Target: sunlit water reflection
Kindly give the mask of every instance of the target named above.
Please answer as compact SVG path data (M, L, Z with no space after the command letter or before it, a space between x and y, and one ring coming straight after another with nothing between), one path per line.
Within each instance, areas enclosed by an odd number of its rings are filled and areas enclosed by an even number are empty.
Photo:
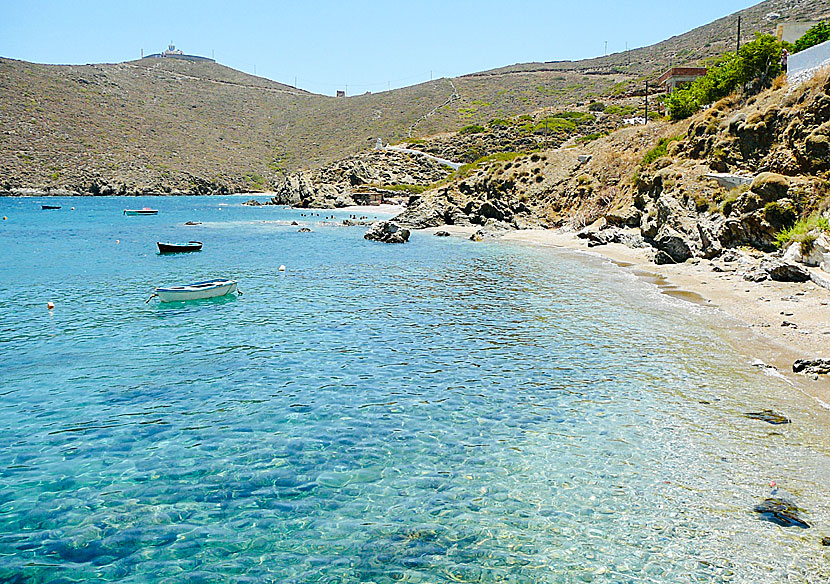
M403 247L363 241L363 228L338 226L346 211L329 220L289 208L242 208L242 197L156 199L61 199L62 211L43 212L37 199L0 199L3 276L0 297L0 580L14 582L825 582L830 576L830 559L818 540L830 532L830 452L825 438L830 416L782 380L765 376L733 351L706 309L659 295L654 287L599 259L521 246L416 235ZM143 304L155 285L183 283L218 276L237 278L244 295L183 304ZM783 528L759 519L751 508L769 494L772 479L804 508L812 529ZM204 241L199 254L158 256L155 240ZM784 412L794 423L776 427L741 415L765 407ZM123 217L122 208L148 205L161 209L157 217Z

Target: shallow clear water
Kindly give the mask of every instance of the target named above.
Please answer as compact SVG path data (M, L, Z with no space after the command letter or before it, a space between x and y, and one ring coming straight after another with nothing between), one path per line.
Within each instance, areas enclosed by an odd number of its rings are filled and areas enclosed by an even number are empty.
M784 381L763 375L726 344L728 332L713 327L714 313L664 296L618 267L592 257L542 248L414 234L408 245L392 246L363 241L361 227L345 228L291 209L241 207L242 198L59 198L63 210L40 211L41 199L0 199L0 261L0 582L825 582L830 576L830 557L818 540L830 532L830 450L826 438L830 415ZM176 304L143 303L156 285L184 283L219 276L238 278L243 296ZM751 507L770 494L773 479L803 507L812 529L783 528L758 519ZM155 241L204 241L199 254L158 256ZM768 407L784 412L794 423L775 427L741 414ZM124 217L121 209L147 205L161 209L156 217ZM313 234L298 233L291 220L311 226Z

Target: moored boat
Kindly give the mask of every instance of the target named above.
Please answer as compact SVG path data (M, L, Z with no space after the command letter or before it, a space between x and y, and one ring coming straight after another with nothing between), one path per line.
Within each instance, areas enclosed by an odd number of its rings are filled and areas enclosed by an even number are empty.
M158 210L147 207L140 209L124 209L123 213L128 216L145 215L158 215Z
M194 241L190 241L185 244L157 242L157 245L160 253L180 253L201 251L202 247L202 242Z
M49 205L43 204L42 206L42 210L54 210L61 209L61 205Z
M223 278L216 279L179 286L163 287L157 287L153 296L157 296L161 302L172 302L203 299L223 296L237 291L237 281Z

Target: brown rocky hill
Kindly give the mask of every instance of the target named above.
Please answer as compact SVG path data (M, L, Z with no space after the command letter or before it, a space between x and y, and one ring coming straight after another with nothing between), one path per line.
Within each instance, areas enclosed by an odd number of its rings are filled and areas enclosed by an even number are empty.
M476 74L482 76L520 74L533 71L571 71L589 74L605 75L615 73L645 78L661 73L670 66L701 64L708 59L735 50L737 38L737 15L741 16L741 42L752 41L756 32L773 33L778 23L823 20L830 18L830 0L767 0L743 10L654 45L611 54L603 57L578 61L558 61L518 64ZM670 14L671 6L666 4L667 18Z
M41 65L0 58L0 190L34 188L99 193L145 193L187 192L199 194L270 189L284 172L320 167L373 146L378 137L390 143L457 130L464 126L544 109L558 108L611 92L667 66L721 52L730 43L731 21L728 17L665 42L621 55L570 63L528 64L421 84L392 91L344 98L315 95L213 63L165 59L144 59L127 63L77 66ZM743 12L747 37L755 30L771 30L776 23L766 18L772 11L781 14L781 20L815 18L828 12L829 0L769 0Z
M586 144L571 142L560 148L483 161L452 181L412 198L398 222L407 227L428 227L449 224L482 226L484 234L531 227L562 227L576 230L595 244L616 242L649 249L657 263L681 262L694 257L712 259L730 247L749 246L760 251L775 251L777 235L801 217L830 210L827 188L830 173L830 73L824 71L805 84L794 88L783 83L754 97L733 94L687 120L679 123L656 122L644 127L628 127ZM745 184L726 183L742 176Z

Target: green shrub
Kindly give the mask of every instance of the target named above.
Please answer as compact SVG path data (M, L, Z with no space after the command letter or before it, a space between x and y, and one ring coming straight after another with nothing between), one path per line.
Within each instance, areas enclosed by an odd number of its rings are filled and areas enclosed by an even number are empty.
M629 116L637 112L639 108L636 106L629 105L627 106L621 106L613 104L606 107L605 113L611 115L617 115L621 117Z
M793 46L793 53L799 52L811 47L830 40L830 25L826 22L820 22L814 26L795 42Z
M658 141L657 145L647 152L640 164L641 168L644 168L656 160L666 155L668 150L668 145L673 142L681 139L680 136L663 137Z
M706 75L698 78L686 87L675 91L665 100L670 119L677 120L688 118L702 106L712 103L728 95L740 87L744 87L756 91L769 87L773 79L781 73L780 57L783 46L776 38L770 35L756 33L756 39L742 47L738 54L728 53L715 62Z
M802 243L807 242L810 247L815 239L815 234L810 232L821 231L830 233L830 220L815 213L807 217L800 219L790 227L779 231L776 235L776 246L780 248L785 246L789 243L795 241ZM809 246L807 250L809 253Z
M606 108L606 105L602 102L593 102L588 107L589 111L596 112L604 112Z
M577 138L577 143L584 144L598 139L603 137L608 134L605 132L597 132Z
M458 133L463 135L468 134L484 133L486 130L484 127L478 124L474 124L468 125L460 129Z

